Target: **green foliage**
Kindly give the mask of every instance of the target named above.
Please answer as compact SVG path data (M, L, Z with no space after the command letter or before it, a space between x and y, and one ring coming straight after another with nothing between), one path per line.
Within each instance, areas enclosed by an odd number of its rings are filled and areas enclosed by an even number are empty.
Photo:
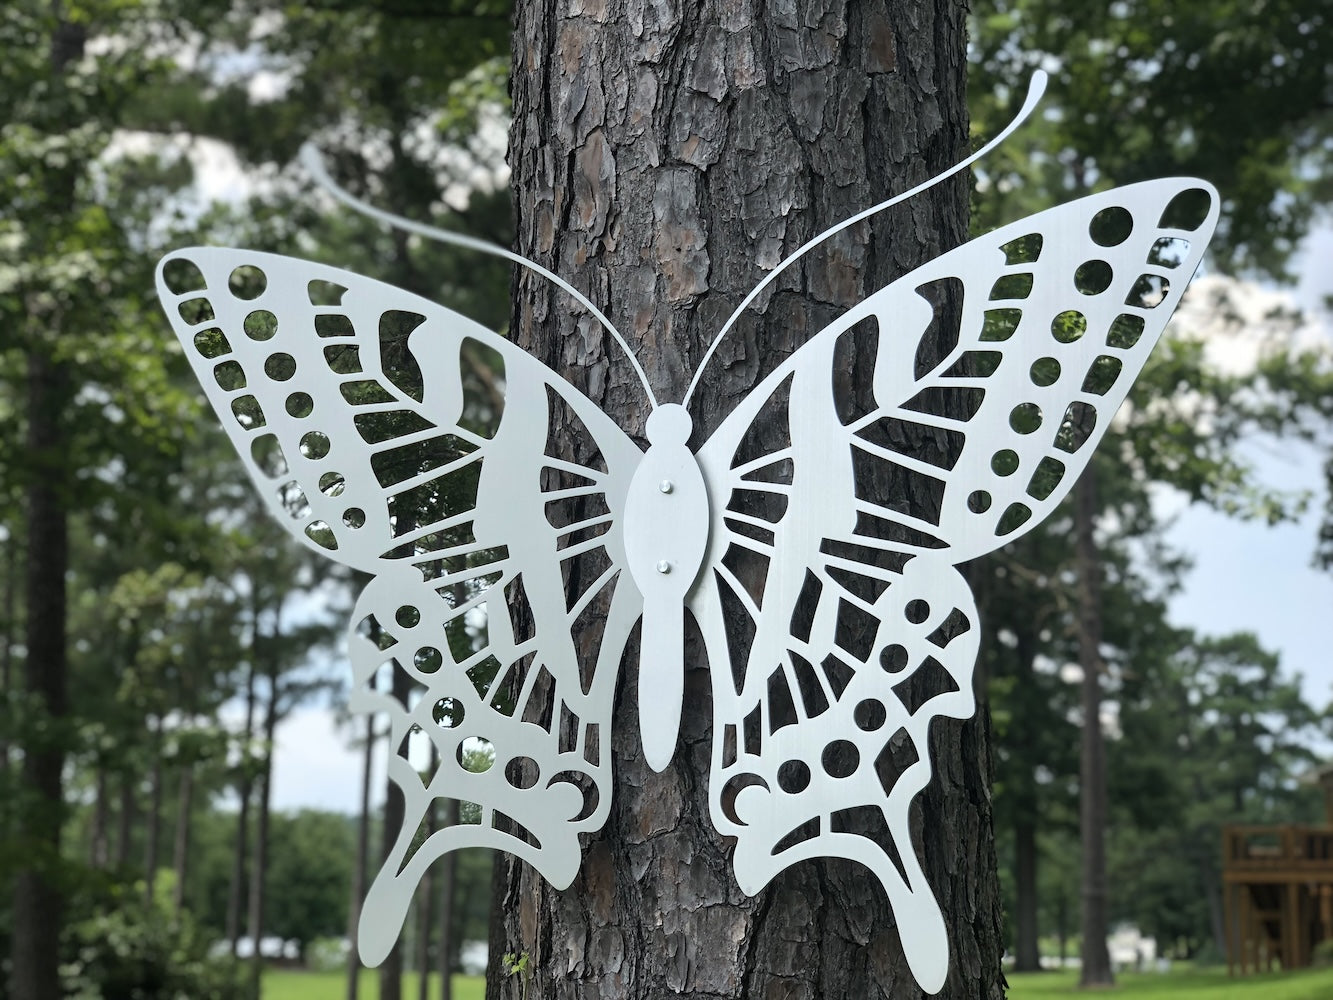
M171 873L165 872L158 878L152 902L144 902L142 885L113 885L101 897L82 901L90 913L69 925L64 946L67 957L61 969L66 995L73 1000L175 1000L182 997L206 997L217 1000L247 1000L238 965L229 958L209 957L209 936L200 932L188 913L174 916L169 901L172 885Z

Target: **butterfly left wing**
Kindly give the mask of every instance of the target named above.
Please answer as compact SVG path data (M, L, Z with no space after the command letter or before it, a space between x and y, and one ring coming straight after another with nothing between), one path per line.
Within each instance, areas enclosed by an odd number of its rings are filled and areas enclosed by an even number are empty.
M1217 193L1197 180L1165 180L1122 188L1050 210L966 244L877 292L810 340L743 401L698 452L713 511L708 554L687 601L704 634L713 675L714 747L710 784L711 813L719 832L736 837L735 866L739 886L752 894L796 860L837 855L866 863L887 891L910 967L924 990L938 992L949 970L946 928L909 834L909 805L931 776L928 724L939 715L965 719L975 710L971 676L979 643L978 612L956 564L992 550L1030 529L1054 509L1086 464L1197 266L1217 218ZM853 357L873 364L871 393L858 399L847 380ZM1207 212L1184 227L1174 217L1193 196ZM941 325L950 313L961 317L956 330Z
M608 751L611 709L621 657L643 603L625 567L621 523L626 490L643 452L593 403L520 348L458 314L392 286L324 265L242 250L195 248L170 254L159 268L159 295L200 381L269 512L301 543L329 558L374 576L358 598L349 635L353 710L387 714L391 722L389 774L404 796L405 822L367 896L357 944L364 961L376 965L393 945L418 881L433 859L462 846L487 846L522 856L558 888L570 884L580 864L579 834L601 829L613 795ZM474 805L478 821L419 836L435 801L443 796ZM424 777L410 758L413 738L430 752ZM473 753L489 744L494 758Z

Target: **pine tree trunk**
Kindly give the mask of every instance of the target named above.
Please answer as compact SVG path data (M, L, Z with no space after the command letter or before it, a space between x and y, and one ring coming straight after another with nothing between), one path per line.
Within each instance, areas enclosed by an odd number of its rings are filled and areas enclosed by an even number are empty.
M179 920L183 911L188 870L194 783L194 764L187 760L182 765L178 794L178 810L173 849L173 865L176 875L173 902L175 916Z
M433 865L425 874L417 891L416 910L416 965L418 972L418 1000L428 1000L430 976L432 970L431 955L435 894L435 869ZM436 812L434 802L426 811L424 837L429 837L435 830Z
M94 800L89 842L89 865L95 869L105 869L109 861L109 838L108 834L109 816L109 801L108 775L105 765L99 761L96 765Z
M357 828L357 849L348 919L348 940L355 945L357 929L368 880L370 832L370 810L371 776L375 746L378 738L375 727L374 715L367 718L367 732L363 752L360 798L360 810ZM346 1000L358 1000L361 964L354 946L349 952L346 976Z
M270 819L273 753L278 711L278 670L274 663L268 671L268 699L265 707L264 728L264 762L259 779L254 854L250 873L248 931L253 949L251 964L251 980L254 996L260 996L260 982L264 963L260 947L264 932L265 909Z
M72 388L69 368L55 357L53 346L61 335L59 307L48 306L43 310L30 310L29 349L27 355L27 452L30 480L26 493L27 560L25 577L26 643L23 678L31 708L44 716L26 739L20 771L17 835L21 864L13 881L11 992L24 1000L56 1000L60 996L59 949L64 913L61 846L65 815L62 778L67 713L67 573L69 565L69 491L74 487L66 469L69 445L66 415ZM86 26L66 21L57 9L49 42L51 81L46 98L63 97L65 69L84 55ZM40 192L56 219L72 205L76 179L73 167L52 162L41 180L46 189Z
M245 725L243 735L246 757L242 763L242 775L238 783L239 806L230 880L226 921L226 935L232 956L237 956L242 924L242 915L246 902L245 895L251 802L255 783L250 775L248 755L253 738L253 730L256 705L256 669L253 659L253 644L251 660L247 670Z
M1097 507L1095 464L1089 464L1075 486L1076 559L1079 584L1078 637L1082 672L1082 711L1083 723L1081 753L1080 834L1082 849L1082 932L1080 985L1085 986L1112 985L1114 981L1107 943L1109 927L1105 837L1107 814L1107 785L1104 742L1100 722L1102 661L1100 651L1102 628L1100 600L1100 563L1093 533Z
M455 944L454 940L457 872L457 854L451 851L438 863L441 869L439 905L440 913L438 925L438 954L437 961L442 979L441 1000L452 1000L452 979ZM459 800L450 798L445 801L444 812L441 822L442 828L457 825L459 821Z
M128 769L121 777L119 804L117 822L117 833L115 857L116 868L124 869L128 864L132 847L133 829L137 811L135 796L136 775Z
M151 726L150 751L152 755L152 764L150 770L149 810L147 818L144 867L145 879L145 903L151 905L153 898L159 861L159 841L161 821L162 797L162 719L156 716Z
M1038 866L1037 823L1039 815L1038 790L1033 765L1037 757L1034 736L1028 727L1018 726L1012 740L1012 773L1005 773L1014 815L1015 971L1036 971L1040 969L1038 921ZM1017 630L1017 685L1021 688L1032 683L1036 638L1032 629L1020 625Z
M519 0L515 37L511 150L519 250L580 286L629 337L661 400L679 401L710 337L765 271L811 236L966 156L964 5L953 0L759 4L710 0L678 6L598 0ZM498 965L503 952L525 953L536 971L527 995L548 1000L651 997L914 998L922 995L908 971L887 899L865 869L846 861L819 861L790 868L753 899L740 894L732 876L730 850L708 818L709 719L687 712L675 760L662 775L651 773L641 756L633 665L620 686L611 745L616 791L606 828L588 843L580 876L562 893L507 855L497 856L500 924L492 934L489 997L519 996ZM850 232L780 285L762 321L744 319L703 381L694 441L703 440L766 366L785 356L854 301L966 237L967 188L960 179ZM925 866L950 929L951 963L944 996L980 1000L1002 997L1000 907L991 823L987 718L983 709L972 722L936 721L929 750L941 768L919 804ZM627 363L568 300L523 277L513 327L516 338L640 436L648 410ZM687 672L685 705L707 706L709 675L697 667ZM852 375L865 386L871 367L863 364Z

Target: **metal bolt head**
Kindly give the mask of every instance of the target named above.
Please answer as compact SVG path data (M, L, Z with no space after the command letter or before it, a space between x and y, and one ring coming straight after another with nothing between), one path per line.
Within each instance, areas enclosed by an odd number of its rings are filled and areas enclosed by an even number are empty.
M657 571L662 574L668 574L671 570L671 564L666 560L662 560L657 563Z
M668 494L673 493L674 485L670 480L664 479L659 483L659 490L664 494Z

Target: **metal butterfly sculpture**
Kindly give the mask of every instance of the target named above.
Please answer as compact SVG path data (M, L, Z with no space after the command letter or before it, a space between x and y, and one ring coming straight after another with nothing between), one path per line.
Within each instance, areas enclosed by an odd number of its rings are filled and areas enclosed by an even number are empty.
M653 403L646 452L592 401L510 341L431 301L344 270L249 250L194 248L170 254L158 269L159 294L203 386L270 511L301 543L374 577L357 601L349 636L355 710L392 717L390 775L404 793L407 821L365 900L357 944L366 963L379 964L396 940L412 894L428 866L445 852L472 845L506 850L526 860L556 887L568 887L580 867L580 835L602 827L613 795L608 736L621 658L640 621L639 725L645 760L658 771L672 760L682 711L685 612L696 620L712 670L711 820L735 841L735 880L750 895L798 860L831 855L863 862L886 889L912 973L927 992L940 990L948 969L947 929L909 834L909 805L933 774L926 736L935 716L970 717L979 631L975 601L955 565L1000 547L1040 523L1072 487L1173 311L1217 224L1218 196L1205 181L1169 178L1095 194L1005 227L948 252L869 296L807 342L755 387L696 451L689 449L691 386L682 405ZM357 206L393 224L501 255L550 277L625 343L594 305L554 274L508 252ZM922 338L937 320L927 295L947 285L961 293L961 323L943 350ZM418 826L439 797L475 804L481 822L439 829L417 844ZM847 356L873 365L873 400L855 402L834 386ZM834 232L938 182L946 173L819 236L764 279L711 345L781 270ZM435 754L424 777L405 755L409 734L427 733ZM1022 113L993 143L949 172L965 169L1029 115L1043 87L1036 78ZM1204 201L1206 210L1184 228L1172 223L1181 197ZM496 377L479 393L469 360L481 352ZM902 485L891 498L865 494L875 477ZM413 692L403 704L383 681L396 672ZM464 752L488 742L494 758Z

